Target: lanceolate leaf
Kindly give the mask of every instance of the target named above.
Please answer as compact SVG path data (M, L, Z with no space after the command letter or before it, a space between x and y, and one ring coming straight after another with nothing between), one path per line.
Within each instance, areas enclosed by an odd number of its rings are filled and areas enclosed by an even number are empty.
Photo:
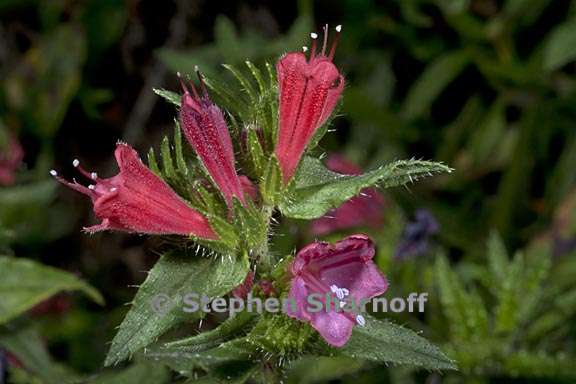
M301 219L314 219L322 216L331 209L337 207L360 192L364 188L377 185L385 188L403 185L416 181L424 177L444 172L452 172L451 168L441 163L417 160L400 160L358 176L342 175L328 170L317 158L305 157L296 178L293 192L280 205L280 209L285 216Z
M475 290L467 291L459 277L449 266L448 261L444 255L438 255L435 265L436 280L438 285L442 310L449 322L450 338L456 342L485 339L489 333L489 329L488 314L485 305L480 296Z
M139 363L118 372L114 372L106 373L101 375L91 382L93 384L157 384L168 383L170 378L170 373L165 367L157 364L151 364Z
M387 321L381 321L366 315L366 325L362 327L355 327L350 341L338 352L343 355L355 358L378 362L386 362L413 365L428 369L457 369L455 362L448 358L440 349L410 330Z
M169 102L177 106L180 106L181 102L181 96L178 94L174 92L168 90L155 88L152 90L158 95L162 97Z
M73 275L69 273L25 259L6 257L0 257L0 324L5 323L23 313L34 306L58 292L72 290L79 290L83 292L99 304L103 304L103 299L99 292Z
M550 35L545 43L544 56L544 61L543 66L545 70L550 71L555 70L576 59L576 19L571 19L555 28Z
M255 313L245 311L237 315L226 320L215 329L208 331L183 339L167 343L163 347L168 349L181 348L185 348L189 351L194 350L200 351L215 347L230 339L235 335L246 331L250 323L254 321Z
M59 384L73 382L78 382L76 375L69 371L67 369L53 361L48 352L40 335L35 329L24 324L17 324L11 323L7 325L0 327L0 346L11 352L23 364L24 368L42 383L49 384Z
M199 351L193 347L187 347L151 348L144 353L144 357L167 365L174 370L186 376L190 376L193 370L201 368L206 371L213 372L232 366L238 369L240 365L244 368L252 367L252 359L259 355L256 349L243 339L234 339L234 340L222 343L218 346L203 351Z
M153 342L171 328L185 321L193 321L201 317L201 312L187 313L183 311L183 296L192 293L213 298L224 295L243 281L248 271L248 266L245 260L237 260L228 257L218 258L204 258L197 255L173 252L162 257L150 272L147 279L141 286L135 298L132 306L113 341L105 362L107 366L120 362Z

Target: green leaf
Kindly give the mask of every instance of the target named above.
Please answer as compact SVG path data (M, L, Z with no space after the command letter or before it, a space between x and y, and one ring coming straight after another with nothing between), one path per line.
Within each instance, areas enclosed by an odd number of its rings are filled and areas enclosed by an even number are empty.
M294 362L287 374L287 383L295 383L300 384L325 382L338 379L345 375L355 374L365 366L364 362L347 357L337 356L335 357L305 357Z
M181 103L181 96L177 93L168 90L156 88L153 88L154 93L162 97L169 102L179 107L180 107Z
M103 304L104 300L98 291L72 274L25 259L6 257L0 257L0 295L2 299L0 303L0 325L20 315L34 306L61 291L80 290L97 303Z
M320 217L333 208L337 207L346 201L360 193L363 188L374 186L378 186L386 188L404 185L418 180L424 177L443 172L451 172L452 169L443 164L434 162L417 160L400 160L358 176L342 175L328 170L317 158L305 157L296 176L294 191L280 205L280 209L285 216L301 219L312 219Z
M448 326L450 333L450 339L458 341L472 341L479 342L485 339L488 334L488 314L485 305L477 292L473 291L467 292L458 276L450 267L446 258L444 255L438 255L435 266L435 270L436 280L439 287L440 299L442 306L442 311L449 321Z
M267 239L267 223L265 223L259 210L247 199L245 205L244 205L238 200L234 198L233 204L235 225L237 229L237 233L242 234L242 240L244 240L247 247L251 249L260 245L263 239Z
M176 172L173 161L171 151L170 144L170 140L165 136L161 144L161 154L163 169L163 173L167 179L172 179L176 178Z
M251 312L244 311L233 317L229 318L213 330L208 331L186 338L164 344L161 348L173 349L174 348L185 348L188 350L198 350L196 351L206 350L217 346L230 339L235 335L244 331L248 326L254 320L255 314Z
M576 59L576 19L572 19L556 27L550 34L545 44L544 53L544 61L543 66L545 70L550 71L555 70Z
M254 172L256 178L260 178L264 170L266 159L256 129L252 126L248 126L246 130L247 134L246 140L247 150L250 157L252 168Z
M158 364L146 363L138 363L118 372L107 372L99 376L94 380L89 382L93 384L157 384L168 383L170 378L170 372L163 366Z
M455 362L450 359L438 348L411 330L387 321L381 321L366 315L366 325L362 327L355 327L351 339L343 348L336 350L338 354L355 358L378 362L385 362L417 366L428 369L446 369L457 370Z
M158 176L161 177L162 173L158 165L158 164L154 150L150 147L147 158L148 160L148 165L151 170Z
M194 370L198 369L202 369L209 372L232 366L238 369L238 364L245 366L252 366L252 357L257 355L257 350L243 339L234 339L234 340L223 343L216 347L199 352L196 348L187 346L175 347L151 347L144 352L144 357L167 365L174 370L186 376L191 376Z
M118 332L113 341L105 362L106 367L120 362L153 342L171 328L185 321L193 321L201 317L201 311L188 314L183 311L183 295L195 293L213 298L223 295L239 285L244 279L248 271L248 266L245 259L239 260L222 256L221 260L213 258L204 258L190 254L172 252L160 258L137 293L131 308L121 325Z
M445 54L430 64L419 77L411 88L404 103L402 114L406 119L414 119L427 112L434 101L438 96L446 87L450 83L460 74L469 62L469 59L465 52L459 51Z
M26 326L22 327L17 327L12 323L5 326L0 326L0 345L18 358L23 364L26 369L36 377L42 380L42 383L51 384L60 384L68 382L77 382L77 377L71 372L62 366L54 362L46 349L45 344L38 332L34 328Z
M560 382L561 378L572 379L566 382L573 382L576 377L576 372L573 367L576 366L576 358L569 356L564 355L566 354L550 355L526 351L518 351L511 354L507 357L504 363L504 370L509 376L514 377L548 378Z
M240 72L237 68L232 65L227 64L223 64L224 68L231 72L241 86L244 92L246 92L250 99L251 103L256 103L258 99L257 97L257 93L252 84L250 80Z
M507 251L500 237L497 232L492 232L489 239L487 253L488 251L488 262L491 274L490 284L493 285L496 290L500 288L508 273L509 265L510 264Z
M224 219L218 216L210 214L208 218L211 226L218 235L220 241L224 244L230 249L234 249L237 248L239 241L234 225L230 224Z

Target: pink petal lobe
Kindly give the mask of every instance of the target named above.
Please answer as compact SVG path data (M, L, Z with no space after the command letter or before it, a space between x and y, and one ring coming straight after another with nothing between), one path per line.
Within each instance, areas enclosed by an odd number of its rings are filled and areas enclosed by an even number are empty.
M336 347L341 347L345 345L351 336L355 322L353 321L342 313L332 312L321 312L315 313L311 322L312 327L317 330L327 343Z

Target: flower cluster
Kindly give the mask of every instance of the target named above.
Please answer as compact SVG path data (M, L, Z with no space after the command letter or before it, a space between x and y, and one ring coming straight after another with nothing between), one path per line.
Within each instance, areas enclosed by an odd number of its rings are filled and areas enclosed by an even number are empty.
M106 230L115 230L146 234L191 236L196 240L220 241L222 236L209 214L177 194L160 176L143 164L135 150L125 143L118 143L115 152L119 173L113 177L101 178L96 173L87 171L75 159L73 165L90 183L86 185L61 178L55 170L50 173L63 184L91 198L95 215L102 222L85 230L90 233ZM278 87L278 124L275 146L267 155L276 158L281 172L279 179L285 192L290 188L302 158L317 132L333 113L344 88L344 78L333 61L341 26L337 26L336 37L328 51L328 32L325 28L322 47L317 47L318 34L311 34L313 44L302 52L293 52L283 55L276 64ZM232 137L222 110L210 98L204 78L198 71L199 87L180 78L182 90L179 118L182 131L210 182L223 202L222 207L228 211L223 220L232 221L237 214L235 201L247 209L261 203L256 199L259 190L247 177L238 174ZM364 235L355 235L333 244L314 242L298 252L285 274L292 280L285 292L301 305L310 293L319 293L332 295L344 303L347 297L357 300L373 297L387 291L387 282L372 260L375 252L373 242ZM350 339L354 324L365 325L362 315L336 312L310 314L299 305L296 311L289 313L291 317L310 323L330 345L341 347ZM366 189L361 196L350 201L339 211L332 212L339 216L344 226L364 224L367 218L371 226L380 225L383 199L375 190ZM241 298L256 288L266 296L282 294L274 282L256 274L259 258L254 258L252 270L243 283L230 293ZM338 160L331 160L332 168L343 173L359 174L360 170L347 166L337 167ZM317 221L314 228L315 233L326 233L326 223ZM270 214L263 219L271 220Z

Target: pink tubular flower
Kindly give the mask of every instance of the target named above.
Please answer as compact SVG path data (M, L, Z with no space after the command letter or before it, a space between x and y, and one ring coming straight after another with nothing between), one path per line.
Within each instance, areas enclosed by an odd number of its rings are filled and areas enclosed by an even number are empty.
M23 159L24 155L23 149L19 143L15 138L10 136L6 148L1 148L0 157L0 185L8 186L14 183L14 175L15 171L20 165Z
M279 88L279 133L275 151L283 174L283 180L286 185L293 176L304 152L316 131L329 117L333 111L344 88L344 78L332 62L341 28L337 25L336 29L338 33L330 51L326 55L327 37L327 26L324 30L324 41L321 53L316 54L316 44L317 34L311 33L312 43L310 57L308 61L304 53L294 52L284 55L278 62L276 66ZM304 46L304 52L308 49Z
M293 277L289 294L289 302L293 303L286 308L289 316L308 322L318 331L325 341L333 346L340 347L346 344L351 335L353 327L356 323L363 325L365 321L362 315L344 311L336 311L333 307L327 312L325 307L318 311L311 312L308 307L308 298L313 294L324 296L328 294L335 300L346 303L351 300L357 305L363 301L379 295L385 292L388 286L388 282L372 261L375 251L372 241L366 235L353 235L333 244L318 242L310 244L298 252L290 268Z
M244 202L244 197L240 180L235 168L235 158L231 138L222 112L210 99L201 75L197 72L201 86L201 97L191 81L192 95L182 81L183 93L181 100L180 121L184 134L212 179L230 206L233 196Z
M322 236L337 231L358 227L366 226L377 229L381 227L384 219L383 212L385 205L385 200L383 195L375 188L367 188L361 191L360 195L354 197L344 203L339 207L328 212L325 216L313 221L311 227L311 231L313 235ZM361 169L340 155L331 155L326 162L326 166L331 170L343 174L354 175L358 175L362 173Z
M216 240L217 236L204 216L187 205L169 186L142 163L136 151L126 144L120 143L116 147L115 155L120 171L118 175L105 179L99 178L96 173L89 173L79 166L79 161L75 159L73 164L84 176L92 180L96 184L86 187L76 182L69 182L59 177L55 170L50 173L62 183L75 190L89 196L92 200L95 215L102 220L101 224L86 228L88 232L92 233L105 230L115 230L153 234L175 234L187 236L192 235L203 239Z

